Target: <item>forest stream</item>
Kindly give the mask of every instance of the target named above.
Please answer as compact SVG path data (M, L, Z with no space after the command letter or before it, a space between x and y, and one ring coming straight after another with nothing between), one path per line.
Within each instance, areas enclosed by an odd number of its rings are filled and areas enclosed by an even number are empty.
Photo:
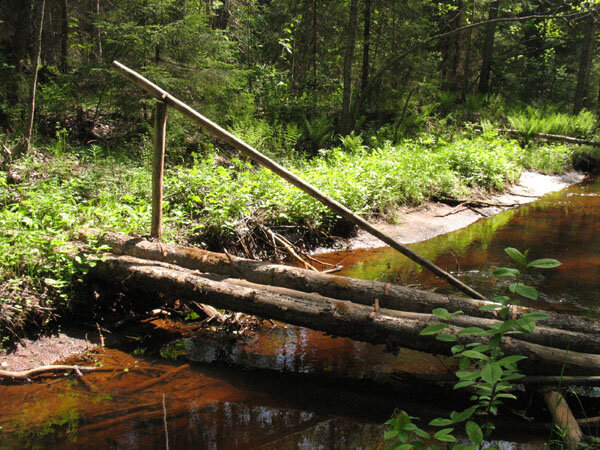
M0 448L217 448L221 449L272 448L385 448L383 423L398 407L422 419L421 424L467 404L464 396L446 387L418 382L418 377L442 375L454 369L451 359L403 349L395 356L382 347L329 336L304 328L275 324L237 340L229 338L186 337L152 348L140 342L124 348L97 347L65 363L100 367L81 378L51 376L38 383L0 386ZM558 269L526 275L541 293L535 307L597 315L600 311L600 179L594 179L545 196L538 201L483 219L465 228L415 244L410 247L448 270L489 297L506 291L506 286L490 274L494 267L511 264L503 249L510 246L530 251L531 258L556 258L563 263ZM319 259L343 266L342 275L424 287L444 291L449 288L388 247L321 254ZM544 411L531 409L516 401L498 421L498 448L544 448L551 433L543 424L551 421ZM159 318L146 324L157 330L173 331L174 325ZM583 401L587 416L599 416L598 401ZM597 435L597 429L583 431Z

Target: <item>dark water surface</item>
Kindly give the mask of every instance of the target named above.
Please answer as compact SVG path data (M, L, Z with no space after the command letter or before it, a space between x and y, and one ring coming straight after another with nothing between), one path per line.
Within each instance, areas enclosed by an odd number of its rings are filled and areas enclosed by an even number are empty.
M432 376L454 370L451 360L402 349L397 357L386 352L384 347L361 343L302 328L277 325L267 330L249 335L245 340L221 339L216 341L198 336L181 339L162 348L160 358L142 357L143 347L133 354L113 349L98 349L67 362L101 367L102 371L85 375L85 383L73 377L51 376L40 383L17 386L0 386L0 448L176 448L191 449L384 448L382 424L397 407L427 421L462 407L463 398L451 396L447 389L409 384L401 375ZM532 258L550 257L563 261L561 268L530 274L530 281L541 289L541 305L557 309L584 309L598 312L600 296L600 181L595 181L547 196L537 202L481 221L464 229L411 246L488 295L504 290L490 273L494 266L511 263L503 248L509 246L530 250ZM345 265L344 275L448 289L392 250L385 248L319 256ZM514 434L514 421L500 437L508 441L493 443L502 448L542 448L549 434L544 429ZM163 329L169 325L156 320L154 326Z

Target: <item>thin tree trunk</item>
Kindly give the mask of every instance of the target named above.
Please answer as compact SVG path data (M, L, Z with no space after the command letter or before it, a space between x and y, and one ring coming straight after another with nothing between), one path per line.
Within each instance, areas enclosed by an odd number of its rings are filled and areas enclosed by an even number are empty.
M68 0L62 0L61 7L61 44L60 65L60 69L62 73L67 73L68 69L68 34L69 30L68 21Z
M29 107L28 123L25 138L25 153L29 153L33 130L33 126L35 110L37 82L41 51L42 41L42 36L45 8L45 0L41 0L40 6L39 19L36 37L36 52L32 76L31 87L31 97Z
M96 41L97 48L96 50L96 54L98 62L101 63L103 58L103 51L101 37L101 31L98 25L101 15L101 9L100 0L96 0L95 7L96 18L95 19Z
M362 59L361 82L361 87L359 95L356 96L356 98L352 113L352 123L356 123L359 114L365 107L367 100L366 96L369 77L370 61L370 46L371 10L371 0L365 0L363 38L363 52Z
M352 76L352 70L358 18L358 0L350 0L349 17L347 32L347 39L343 70L343 87L342 114L340 124L340 134L343 135L349 134L352 128L351 119Z
M490 22L486 25L485 40L482 56L482 64L478 88L478 94L487 94L489 89L489 82L491 71L492 60L494 43L496 24L494 21L498 15L499 6L500 0L491 0L489 8L489 18Z
M586 21L585 28L584 38L582 43L576 89L575 91L573 112L576 114L584 107L587 99L587 89L589 81L593 58L594 42L595 23L593 15L590 14Z

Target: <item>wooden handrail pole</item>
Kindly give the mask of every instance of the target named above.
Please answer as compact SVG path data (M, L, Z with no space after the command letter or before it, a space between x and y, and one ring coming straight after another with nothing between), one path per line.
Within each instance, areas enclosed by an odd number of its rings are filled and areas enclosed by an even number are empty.
M152 181L152 212L151 235L153 238L160 239L162 235L162 206L163 184L164 162L166 135L167 111L168 105L161 101L156 103L155 111L154 130L153 176Z
M382 241L417 263L426 268L472 298L485 299L483 295L473 289L427 259L419 255L387 234L379 230L357 214L289 171L199 113L158 86L131 69L116 61L113 61L113 68L118 72L145 90L157 99L162 100L167 104L191 119L218 138L232 146L261 165L267 168L320 202L338 214Z

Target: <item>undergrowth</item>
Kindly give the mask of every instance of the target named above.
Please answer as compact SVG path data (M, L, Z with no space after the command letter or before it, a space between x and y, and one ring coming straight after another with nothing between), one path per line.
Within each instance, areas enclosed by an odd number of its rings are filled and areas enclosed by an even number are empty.
M80 256L81 249L74 244L79 230L85 227L143 235L148 234L151 215L151 171L149 150L133 156L129 151L112 152L99 147L69 148L64 139L28 155L6 171L0 171L0 287L0 303L25 310L39 308L63 308L68 304L73 284L87 269L87 259ZM516 141L504 140L490 132L479 137L446 142L430 136L425 136L396 145L386 142L374 148L367 148L359 136L345 138L340 147L324 150L312 158L286 155L285 166L353 210L365 215L385 218L395 206L420 203L431 198L464 198L473 190L500 190L517 179L522 167L560 172L568 166L571 150L560 144L522 150ZM214 249L233 248L238 237L250 232L252 225L303 227L313 233L328 234L342 223L342 219L308 196L270 172L246 161L211 151L195 157L191 164L168 168L165 177L163 224L165 241L204 243ZM14 322L3 307L0 317L0 334L5 335ZM11 286L27 286L26 291L40 294L19 297Z

